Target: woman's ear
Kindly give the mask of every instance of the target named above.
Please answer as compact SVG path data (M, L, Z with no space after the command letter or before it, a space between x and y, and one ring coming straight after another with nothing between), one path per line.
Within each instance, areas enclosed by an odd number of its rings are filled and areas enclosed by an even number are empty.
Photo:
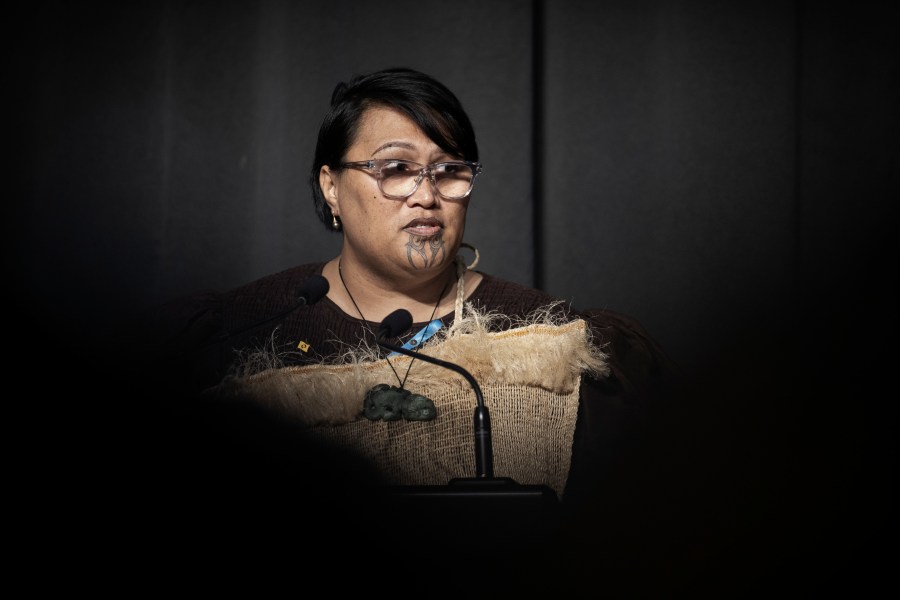
M320 168L319 175L319 184L324 198L334 215L339 215L338 202L338 190L336 177L336 173L332 172L329 166L324 165Z

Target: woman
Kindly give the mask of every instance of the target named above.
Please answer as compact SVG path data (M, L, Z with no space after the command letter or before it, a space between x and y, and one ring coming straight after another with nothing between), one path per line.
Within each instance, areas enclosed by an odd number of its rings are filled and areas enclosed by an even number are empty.
M625 462L641 444L637 429L649 401L660 389L667 367L665 357L637 323L609 310L578 310L540 291L475 271L478 253L464 242L466 211L482 168L472 125L456 96L442 84L425 74L407 69L390 69L359 77L334 89L331 107L321 127L310 179L316 211L324 226L344 238L339 255L324 263L300 265L229 291L196 296L176 305L190 323L170 340L169 357L188 367L191 388L209 398L253 399L283 409L319 428L342 433L325 437L341 446L377 431L376 449L398 442L391 432L404 425L417 432L446 421L455 409L468 416L475 405L471 390L457 377L406 355L392 356L378 345L379 324L399 307L411 313L413 327L384 342L450 357L480 375L492 391L484 396L490 411L508 405L492 415L495 431L507 436L500 449L495 439L497 476L510 476L522 483L551 485L572 515L619 510L616 523L625 528L621 510L639 491L618 485ZM587 324L574 332L575 379L549 390L544 381L565 370L532 344L513 346L504 331L553 336L573 323ZM426 463L394 464L389 480L402 483L434 483L468 475L469 417L464 418L461 456L426 476L421 473L451 451L444 447ZM372 398L385 389L421 398L430 410L414 416L399 409L390 412ZM541 410L556 401L571 408L564 418L545 414L556 429L527 430L532 420L517 413L522 402ZM296 299L318 275L327 280L327 295L298 307ZM523 454L550 451L555 455L538 465L520 465L508 444L525 444ZM425 446L452 434L442 430L414 442ZM548 437L547 432L559 431L545 448L534 448L530 438ZM323 412L289 404L313 404L327 396ZM402 461L419 452L404 446L393 458ZM542 372L509 374L528 360L534 364L524 371ZM373 367L374 376L358 374L360 364ZM511 400L500 398L510 386L517 390ZM318 386L305 401L302 397L306 386ZM511 357L498 367L507 349ZM614 526L603 532L611 540Z

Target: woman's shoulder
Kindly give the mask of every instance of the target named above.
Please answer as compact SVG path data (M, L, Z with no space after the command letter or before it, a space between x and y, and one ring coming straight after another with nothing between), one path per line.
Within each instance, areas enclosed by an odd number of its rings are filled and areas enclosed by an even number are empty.
M307 263L267 275L227 290L203 289L170 299L151 308L144 316L144 322L157 338L167 341L178 339L190 341L204 339L217 331L228 327L230 323L249 317L262 315L296 300L295 293L310 276L321 273L324 263Z
M568 305L560 299L538 289L486 273L479 272L483 279L469 298L470 302L479 309L514 317L526 317L536 311L543 310L549 306Z
M615 378L627 387L667 374L674 374L678 371L660 345L637 318L622 312L608 308L574 308L570 302L538 289L485 273L480 273L483 279L470 298L473 304L482 309L501 313L510 316L525 317L554 306L572 318L581 318L587 322L591 330L593 343L609 356L611 369Z
M295 296L305 281L311 276L321 274L325 263L318 262L298 265L256 279L229 290L222 295L223 299L235 302L262 301L278 301L281 296Z

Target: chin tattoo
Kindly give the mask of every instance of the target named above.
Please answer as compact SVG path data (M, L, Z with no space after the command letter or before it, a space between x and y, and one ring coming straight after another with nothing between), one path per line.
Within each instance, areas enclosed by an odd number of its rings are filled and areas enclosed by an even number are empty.
M446 252L443 240L441 236L436 236L427 238L411 235L407 245L407 255L409 263L416 269L427 268L441 263L445 260Z

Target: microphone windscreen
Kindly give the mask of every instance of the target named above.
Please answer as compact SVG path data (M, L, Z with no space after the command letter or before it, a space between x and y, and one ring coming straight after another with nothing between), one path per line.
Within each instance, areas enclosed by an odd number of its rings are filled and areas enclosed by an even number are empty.
M412 317L409 311L401 308L396 310L388 315L382 322L379 328L378 338L387 337L391 338L400 336L408 330L413 325Z
M327 279L320 275L313 275L306 279L300 286L299 300L308 305L314 304L326 295L329 289L329 284Z

